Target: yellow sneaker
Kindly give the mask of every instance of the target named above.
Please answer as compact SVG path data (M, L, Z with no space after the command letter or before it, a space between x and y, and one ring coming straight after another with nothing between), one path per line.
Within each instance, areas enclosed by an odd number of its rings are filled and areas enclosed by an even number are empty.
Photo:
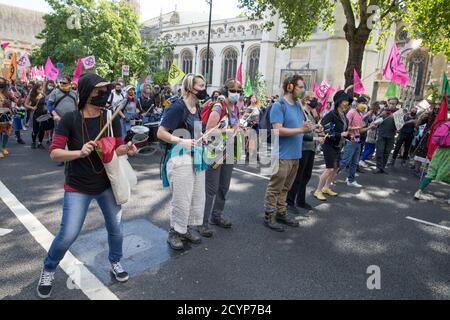
M319 191L320 192L314 192L314 197L321 201L325 201L327 200L323 193Z
M3 154L4 156L8 156L9 155L9 151L7 149L3 149Z
M326 194L330 196L334 196L334 197L338 195L339 194L333 191L329 188L323 188L322 191L323 194Z

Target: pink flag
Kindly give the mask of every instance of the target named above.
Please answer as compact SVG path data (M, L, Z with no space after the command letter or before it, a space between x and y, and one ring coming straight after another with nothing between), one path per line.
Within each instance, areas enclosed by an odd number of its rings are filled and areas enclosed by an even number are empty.
M242 63L241 63L237 71L236 78L236 80L240 82L241 84L243 83L242 80L243 80L242 77Z
M314 95L319 88L319 85L315 82L313 86L312 93L313 91ZM316 97L317 99L317 96Z
M83 64L85 69L88 70L94 68L96 61L95 56L89 56L87 57L81 59L81 60Z
M396 44L394 43L391 49L390 54L384 69L383 75L386 79L398 84L404 87L409 83L409 76L403 63L401 59L400 53L398 51Z
M25 53L18 59L17 64L18 69L30 67L31 65L29 58L27 53Z
M59 74L59 69L56 68L53 64L49 56L45 67L45 76L50 80L55 80L58 78Z
M81 59L82 58L78 59L76 67L74 71L73 77L73 81L77 83L82 73L82 66L83 64Z
M32 67L31 70L31 77L33 80L36 79L36 67Z
M330 84L328 84L324 79L321 84L320 86L316 86L314 93L318 100L322 105L327 102L329 97L334 91L334 90Z
M9 42L3 42L5 43L1 43L1 47L3 51L4 50L9 46Z
M21 75L20 77L23 82L28 82L28 79L27 75L26 68L22 68L24 69L21 69Z
M365 90L363 86L362 82L355 68L354 70L354 87L353 92L359 94L364 94Z

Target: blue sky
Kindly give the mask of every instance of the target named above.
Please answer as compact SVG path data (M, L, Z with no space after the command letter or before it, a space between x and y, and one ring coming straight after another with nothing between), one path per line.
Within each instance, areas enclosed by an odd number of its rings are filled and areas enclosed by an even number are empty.
M205 0L171 0L157 1L159 3L155 4L156 1L151 0L141 0L141 12L143 20L146 20L152 18L156 15L158 15L161 9L165 12L173 11L176 5L179 12L180 11L193 11L193 8L198 8L200 12L204 12L207 21L207 9L208 7ZM222 18L228 18L236 16L242 11L237 8L238 0L213 0L213 15ZM45 0L14 0L13 6L21 7L44 12L48 12L50 9ZM4 4L11 5L12 0L0 0L0 3Z

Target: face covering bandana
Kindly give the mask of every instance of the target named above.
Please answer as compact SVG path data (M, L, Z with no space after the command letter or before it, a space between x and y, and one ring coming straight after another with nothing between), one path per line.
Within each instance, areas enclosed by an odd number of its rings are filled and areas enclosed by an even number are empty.
M108 101L109 97L109 93L106 91L99 91L97 95L97 96L92 97L90 103L91 104L98 107L103 108L105 107Z
M301 99L303 99L305 95L305 90L301 90L300 92L294 93L294 98L298 100Z
M230 93L228 98L229 100L232 104L236 104L239 100L240 94L238 93Z
M61 84L60 87L61 90L65 91L69 91L71 89L71 85L70 84L64 85Z

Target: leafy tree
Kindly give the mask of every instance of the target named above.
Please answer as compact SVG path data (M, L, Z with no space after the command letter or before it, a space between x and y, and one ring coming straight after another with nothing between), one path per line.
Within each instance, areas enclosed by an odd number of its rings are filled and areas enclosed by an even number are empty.
M441 53L445 54L450 59L450 0L428 0L426 1L408 1L406 5L407 13L404 19L413 35L416 34L423 40L423 45L429 47L434 54Z
M140 27L137 16L130 6L124 1L88 0L46 0L54 11L44 16L45 29L36 37L45 41L39 49L32 51L31 60L33 64L44 64L49 55L54 63L59 62L64 63L63 73L72 74L78 58L90 55L96 55L96 72L105 77L112 79L121 75L122 64L130 65L131 75L137 77L144 73L146 62L146 47L142 45L140 35Z
M273 16L278 14L285 27L284 31L276 45L283 48L291 48L302 42L307 41L311 36L313 28L318 27L324 30L331 31L335 21L334 12L337 5L341 6L345 14L346 22L343 28L348 45L348 58L345 73L345 88L353 83L353 71L354 67L360 75L365 48L374 35L372 31L376 28L380 30L378 41L379 46L388 34L392 24L402 20L416 24L411 29L419 33L421 37L428 39L427 44L431 44L435 51L449 52L449 19L448 0L429 0L425 1L409 0L239 0L240 8L245 8L250 17L256 19ZM270 30L275 26L271 20L264 24L264 29ZM432 21L430 29L429 21Z

